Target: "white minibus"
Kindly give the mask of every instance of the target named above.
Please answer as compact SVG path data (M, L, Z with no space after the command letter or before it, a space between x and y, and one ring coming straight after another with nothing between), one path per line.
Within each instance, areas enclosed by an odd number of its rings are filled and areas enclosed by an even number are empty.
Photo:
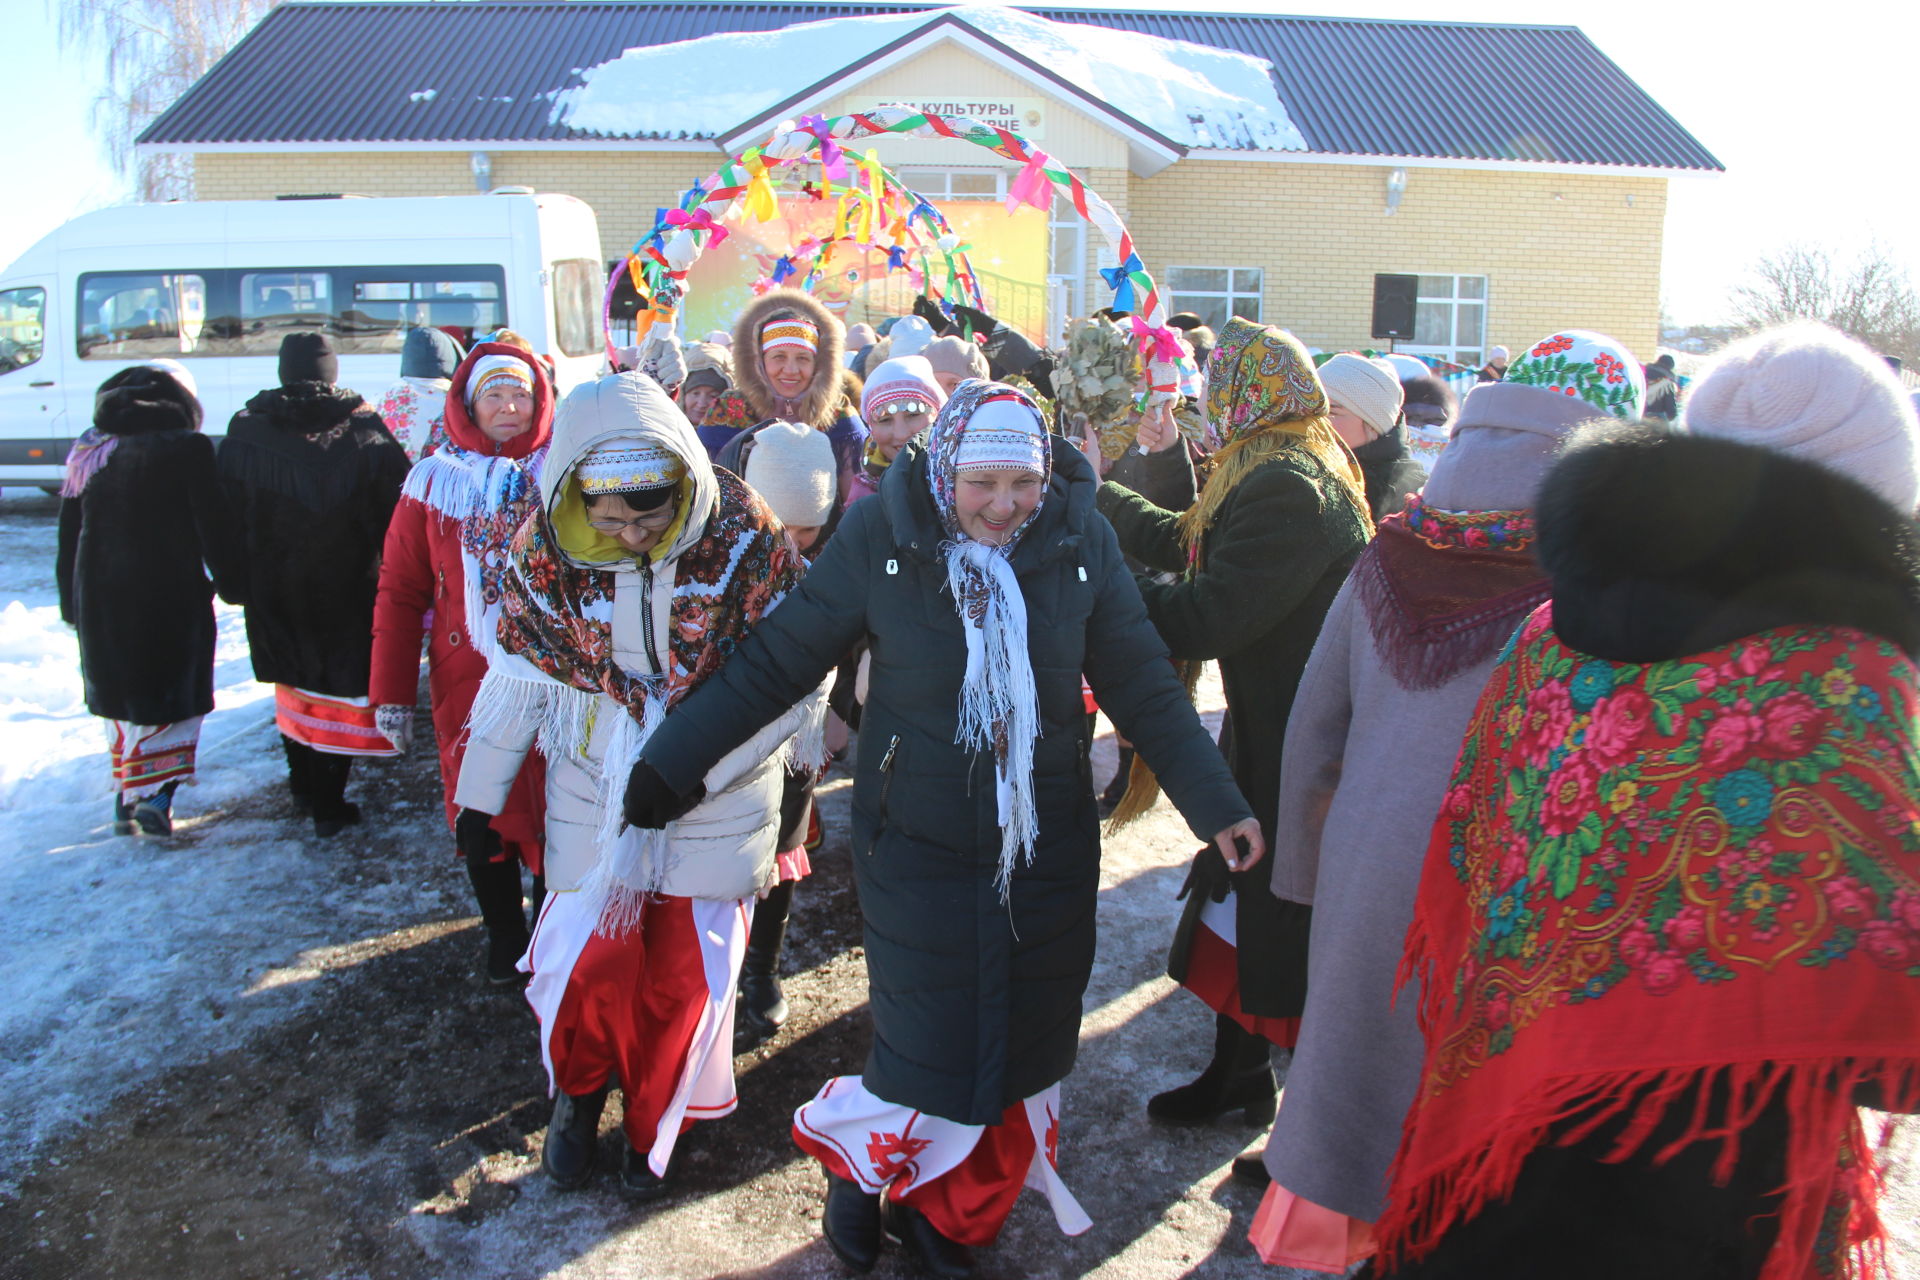
M419 325L445 328L465 342L505 324L552 360L560 393L595 376L604 363L600 311L606 276L593 210L573 197L514 188L487 195L432 198L326 197L123 206L86 214L49 233L0 275L0 485L58 485L68 446L91 422L94 392L106 377L126 366L164 356L185 362L195 377L209 435L222 435L230 418L261 388L277 385L277 351L286 332L325 331L339 354L340 382L375 402L397 378L405 331Z

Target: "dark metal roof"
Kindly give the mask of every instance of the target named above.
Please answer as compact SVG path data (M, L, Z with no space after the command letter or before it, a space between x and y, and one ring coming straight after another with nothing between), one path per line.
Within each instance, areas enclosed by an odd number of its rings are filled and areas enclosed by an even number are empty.
M670 43L726 31L761 31L807 21L929 8L912 3L622 3L609 0L377 0L371 3L283 3L139 136L141 144L175 146L233 143L485 143L606 140L550 121L553 93L581 83L580 72L636 46ZM1515 160L1704 170L1723 166L1575 27L1029 8L1047 19L1128 30L1249 53L1272 63L1279 98L1314 152L1478 160Z

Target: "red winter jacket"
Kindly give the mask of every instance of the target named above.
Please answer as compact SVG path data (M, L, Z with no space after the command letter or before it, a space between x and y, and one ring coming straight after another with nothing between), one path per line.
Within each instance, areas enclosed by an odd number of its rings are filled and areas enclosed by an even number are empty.
M386 536L374 614L370 700L375 706L415 704L422 634L426 633L431 716L438 741L447 817L450 827L457 811L452 801L465 744L465 722L488 665L483 651L474 647L465 616L465 586L459 523L414 496L403 496L394 510ZM551 383L534 360L534 428L501 445L489 440L472 421L464 394L473 363L491 353L525 357L519 349L489 342L475 347L455 372L446 400L446 426L453 445L477 453L525 458L548 443L554 409ZM505 807L491 824L535 873L541 869L540 844L544 831L545 766L537 752L529 752Z

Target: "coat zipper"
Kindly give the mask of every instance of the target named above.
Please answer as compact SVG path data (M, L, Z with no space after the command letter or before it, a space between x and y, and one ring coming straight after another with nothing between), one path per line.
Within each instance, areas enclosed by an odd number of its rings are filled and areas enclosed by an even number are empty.
M883 778L878 807L879 811L872 838L867 849L868 856L872 856L880 834L884 828L888 814L890 789L893 776L891 770L901 738L897 734L892 736L878 766Z
M653 572L650 563L642 566L641 616L644 648L648 658L652 674L659 674L662 669L658 657L652 624L651 593L653 582Z

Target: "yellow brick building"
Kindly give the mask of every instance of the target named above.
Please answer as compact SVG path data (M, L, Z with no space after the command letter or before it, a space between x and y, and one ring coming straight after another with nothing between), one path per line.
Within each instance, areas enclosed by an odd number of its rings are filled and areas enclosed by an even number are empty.
M1399 347L1477 364L1494 343L1514 348L1562 326L1600 329L1650 357L1657 339L1667 183L1717 173L1719 164L1575 29L1036 10L988 21L974 11L877 4L731 6L635 4L623 31L599 33L600 61L544 71L537 56L481 76L461 59L464 24L490 20L513 48L550 47L579 59L578 6L477 2L458 5L283 5L141 138L143 149L192 154L195 199L263 199L290 193L349 192L375 196L459 195L502 184L569 193L593 206L610 263L651 230L656 211L780 121L815 112L830 116L893 103L1012 103L1040 136L1033 140L1111 202L1176 310L1254 315L1324 349L1388 345L1371 331L1376 274L1420 277L1417 333ZM686 70L705 50L742 72L724 84L727 101L760 99L749 118L675 139L671 129L576 129L601 68ZM1207 62L1195 48L1272 67L1273 117L1263 145L1257 90L1239 111L1228 79L1198 115L1113 78L1113 64L1134 57L1141 41L1158 41L1176 70L1225 78L1245 67ZM872 144L888 166L943 200L1000 197L1019 165L959 141L885 137ZM1102 239L1056 202L1048 245L1049 327L1112 300L1097 270L1115 263ZM322 41L337 49L405 47L426 60L399 82L352 84L352 56L330 61L328 92L310 96L300 82L312 60L293 55ZM1450 67L1454 95L1396 92L1396 57L1407 64L1406 86L1419 91L1418 65ZM687 120L721 119L707 96L683 101ZM826 58L781 57L820 48L809 21L834 34ZM1085 39L1044 44L1057 29Z

